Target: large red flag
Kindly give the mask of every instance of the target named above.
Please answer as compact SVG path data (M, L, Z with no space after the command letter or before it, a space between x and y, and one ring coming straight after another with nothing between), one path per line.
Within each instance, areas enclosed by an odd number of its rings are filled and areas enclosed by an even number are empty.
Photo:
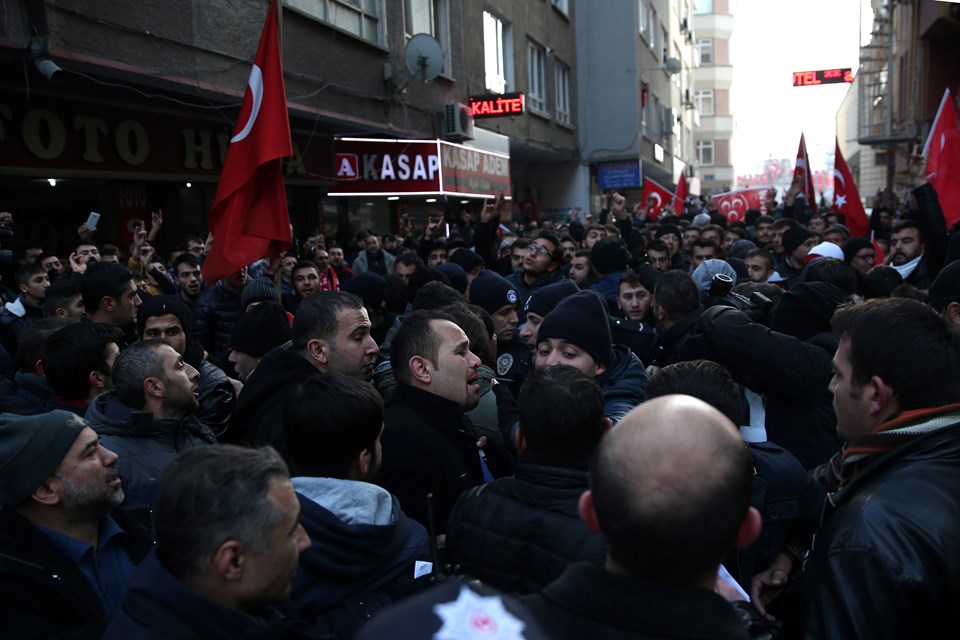
M755 209L760 210L762 205L762 195L767 191L767 187L757 187L749 189L720 193L712 196L716 201L719 212L727 218L728 222L744 221L747 209Z
M674 207L677 215L682 215L684 211L685 200L688 198L688 187L684 172L681 172L677 185L675 199L675 205Z
M665 206L674 198L674 194L658 183L649 178L645 178L642 195L643 207L652 206L649 216L651 221L655 221L658 217Z
M810 207L815 211L817 210L816 193L814 189L812 172L810 166L809 159L805 143L804 135L802 132L793 175L794 179L799 175L803 178L803 195L805 200L806 206Z
M923 156L927 158L926 167L926 180L936 191L948 228L960 220L960 131L953 99L950 90L946 88L923 150Z
M214 238L213 246L203 265L204 280L210 284L263 257L279 255L292 244L283 178L282 159L293 154L282 70L275 0L270 5L243 101L209 217L209 226Z
M834 176L834 197L833 208L843 214L845 219L845 226L849 229L851 237L867 236L869 232L869 223L853 177L843 157L837 139L833 174Z

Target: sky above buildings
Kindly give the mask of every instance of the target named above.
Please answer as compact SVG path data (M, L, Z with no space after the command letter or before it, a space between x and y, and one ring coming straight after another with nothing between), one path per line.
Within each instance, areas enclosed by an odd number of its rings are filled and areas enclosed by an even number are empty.
M794 88L791 75L796 71L849 67L857 72L862 19L864 38L868 35L872 19L868 0L735 0L733 36L731 42L731 56L735 71L730 104L737 124L732 144L736 175L759 173L766 159L795 158L801 131L805 134L812 169L824 169L828 154L833 154L836 131L836 113L849 87L846 83Z

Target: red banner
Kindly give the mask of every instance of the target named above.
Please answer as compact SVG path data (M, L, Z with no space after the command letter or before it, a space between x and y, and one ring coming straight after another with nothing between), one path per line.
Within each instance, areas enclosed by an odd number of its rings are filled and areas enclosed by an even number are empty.
M644 185L642 195L642 201L645 207L652 207L649 213L650 220L655 221L660 214L663 208L670 204L674 198L674 194L660 184L649 178L644 178Z
M833 208L844 215L845 225L849 230L851 237L867 236L869 230L869 222L867 217L854 180L842 154L837 139L835 151L834 172L834 197Z
M716 202L720 213L725 216L728 222L744 221L747 209L761 209L763 194L768 189L762 188L754 188L750 189L716 194L712 196Z
M954 102L950 90L946 89L923 150L923 155L927 158L926 167L926 180L936 191L948 228L960 220L960 135Z

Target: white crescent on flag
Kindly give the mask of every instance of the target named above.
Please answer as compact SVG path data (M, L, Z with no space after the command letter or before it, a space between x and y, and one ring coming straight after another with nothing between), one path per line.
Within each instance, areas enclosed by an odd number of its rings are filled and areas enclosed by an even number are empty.
M842 174L839 170L835 168L833 171L833 174L835 178L839 179L844 190L846 190L846 187L844 178Z
M658 211L662 206L662 197L657 191L651 191L649 198L656 198L656 203L655 207Z
M251 93L253 102L251 111L247 121L242 129L231 138L231 144L237 142L241 141L247 137L252 130L258 116L262 101L263 95L263 81L261 69L255 64L252 67L248 83Z

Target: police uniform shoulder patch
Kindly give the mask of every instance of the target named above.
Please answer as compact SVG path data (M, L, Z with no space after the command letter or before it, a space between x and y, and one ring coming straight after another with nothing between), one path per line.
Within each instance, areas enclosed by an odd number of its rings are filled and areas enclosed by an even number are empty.
M513 365L514 359L512 355L508 353L500 356L497 361L497 369L498 375L503 376L510 370Z

